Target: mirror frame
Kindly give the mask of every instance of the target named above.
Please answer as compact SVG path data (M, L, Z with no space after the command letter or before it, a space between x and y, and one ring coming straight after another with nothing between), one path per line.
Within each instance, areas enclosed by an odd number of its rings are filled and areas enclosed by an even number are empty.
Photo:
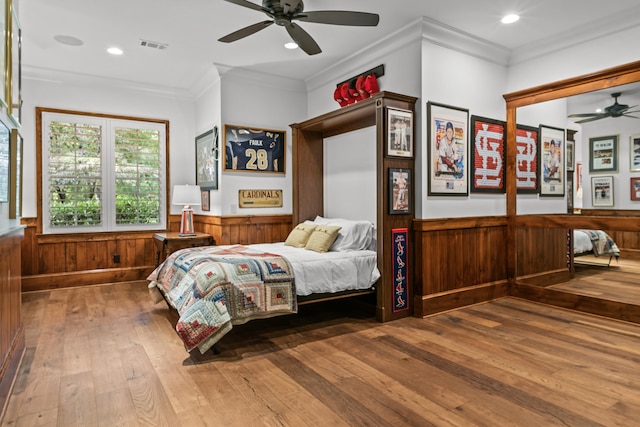
M506 152L506 173L507 243L507 274L509 286L515 285L517 275L516 266L517 241L516 230L518 226L549 228L565 228L569 229L582 228L602 229L628 231L640 231L640 216L610 216L577 215L569 214L517 215L516 168L516 109L520 107L631 83L640 81L640 60L593 73L558 81L503 95L506 102L507 133Z

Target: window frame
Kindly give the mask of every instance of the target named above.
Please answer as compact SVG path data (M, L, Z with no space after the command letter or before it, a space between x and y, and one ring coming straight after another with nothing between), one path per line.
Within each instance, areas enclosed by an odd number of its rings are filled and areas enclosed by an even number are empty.
M87 233L105 233L166 230L168 226L169 212L169 192L170 186L169 165L169 152L170 144L168 120L86 112L39 107L36 107L36 133L37 207L37 232L41 234L54 235L68 235ZM113 202L102 206L103 218L102 225L98 227L62 227L51 228L45 220L45 204L49 204L49 198L45 196L43 187L45 175L43 161L45 157L45 133L47 129L46 123L51 120L44 118L50 115L62 117L66 116L85 121L110 121L110 127L119 127L123 124L131 123L140 128L157 128L161 133L161 138L164 138L164 149L160 149L160 175L161 179L160 202L160 220L158 224L117 225L115 217L115 175L112 170L112 161L115 152L114 147L110 147L111 153L107 156L106 149L102 154L103 169L110 171L102 174L110 182L104 185L110 193L108 198Z

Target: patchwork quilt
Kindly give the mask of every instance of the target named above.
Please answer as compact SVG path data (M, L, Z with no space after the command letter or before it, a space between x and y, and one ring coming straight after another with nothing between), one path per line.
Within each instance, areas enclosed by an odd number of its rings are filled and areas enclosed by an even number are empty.
M581 230L588 234L593 246L593 251L595 256L599 256L606 255L612 256L619 257L620 253L619 249L616 244L607 233L601 230Z
M156 287L161 290L169 304L177 310L180 316L175 328L188 351L198 348L203 354L232 329L232 325L241 324L253 319L273 317L278 315L297 312L297 303L293 271L289 261L281 256L257 251L241 245L222 247L201 247L185 249L174 252L148 276L150 289Z

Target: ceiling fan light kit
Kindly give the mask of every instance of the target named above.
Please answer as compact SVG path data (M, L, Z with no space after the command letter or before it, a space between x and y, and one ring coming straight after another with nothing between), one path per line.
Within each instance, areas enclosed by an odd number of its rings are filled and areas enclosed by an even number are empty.
M320 54L322 50L313 38L301 27L292 21L296 20L315 23L350 26L377 26L379 22L379 15L365 12L345 11L320 11L304 12L304 5L302 0L262 0L262 6L245 0L224 0L226 1L247 8L265 13L270 19L239 29L219 39L220 42L231 43L256 33L274 24L284 27L297 45L309 55Z

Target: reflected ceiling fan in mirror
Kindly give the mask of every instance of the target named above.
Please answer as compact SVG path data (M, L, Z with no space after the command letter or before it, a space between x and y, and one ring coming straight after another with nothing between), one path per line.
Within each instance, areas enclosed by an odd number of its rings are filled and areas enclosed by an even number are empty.
M377 26L379 19L379 15L371 13L348 11L320 11L304 12L304 6L302 0L262 0L262 6L245 0L224 0L234 4L265 13L270 19L246 27L231 33L219 39L220 42L230 43L246 37L266 28L274 23L285 28L291 37L298 45L304 51L309 55L314 55L320 53L321 49L314 39L303 29L292 21L296 20L315 23L351 26Z
M607 107L601 112L577 114L572 114L567 117L572 118L585 118L574 123L580 124L611 117L628 117L640 119L640 117L632 115L632 113L640 113L640 110L629 111L633 108L635 108L639 105L631 106L618 103L618 97L621 96L621 92L617 92L610 95L615 99L615 103Z

